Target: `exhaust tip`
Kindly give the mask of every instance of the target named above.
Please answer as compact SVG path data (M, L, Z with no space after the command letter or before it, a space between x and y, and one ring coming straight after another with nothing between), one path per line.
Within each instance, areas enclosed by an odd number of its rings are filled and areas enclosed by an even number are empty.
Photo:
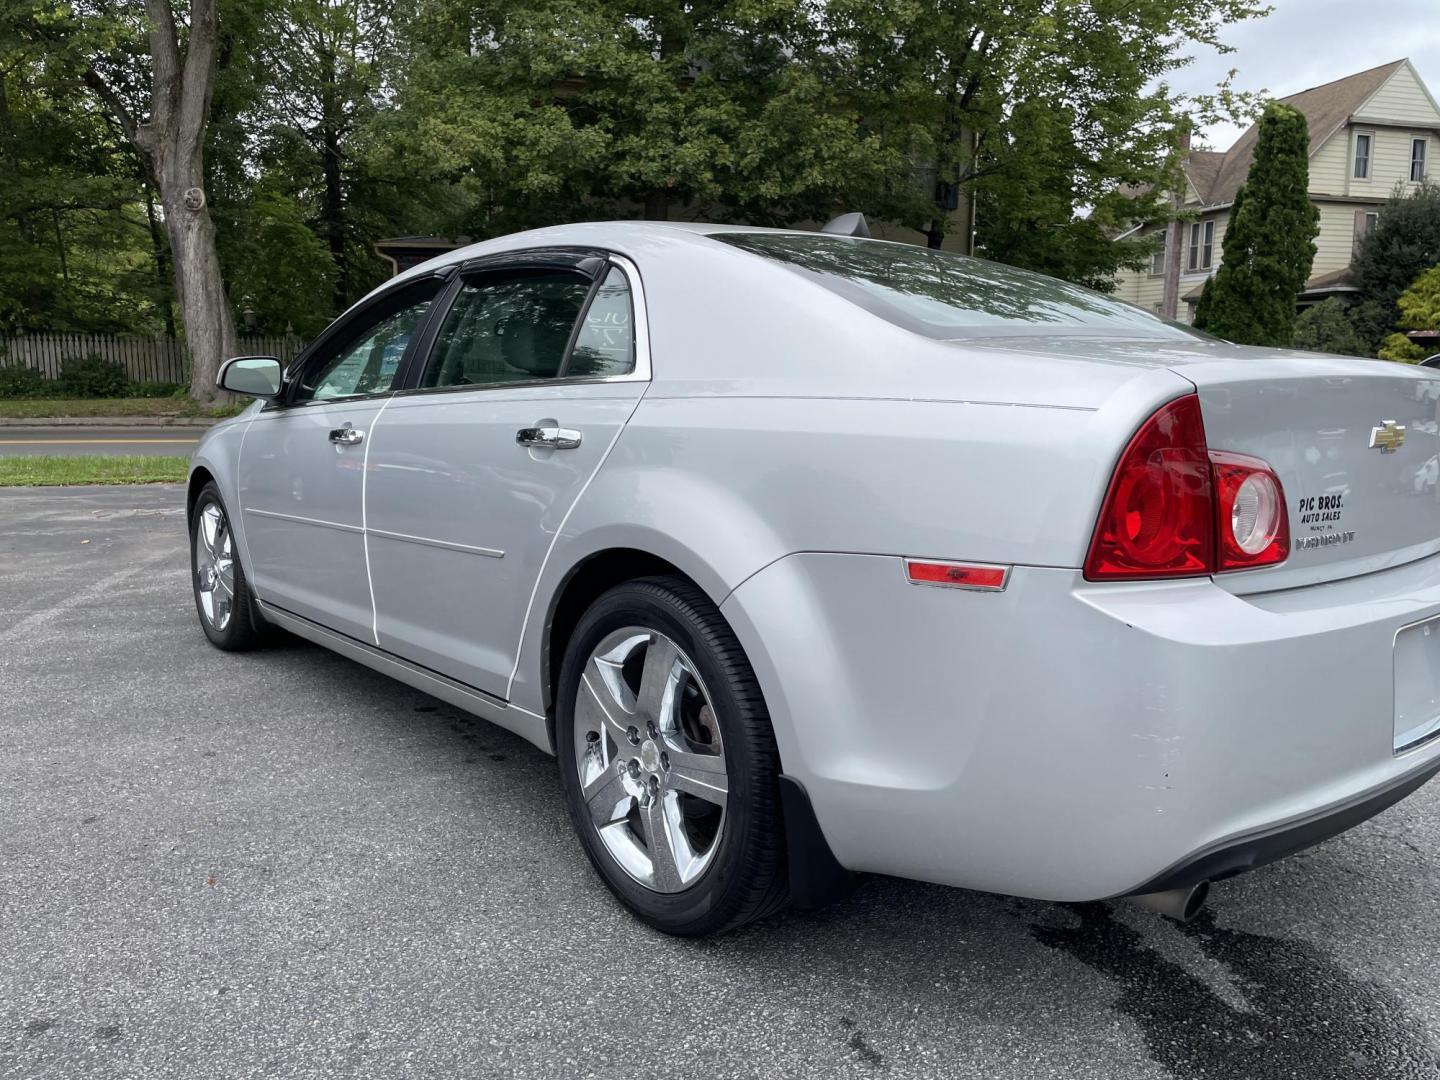
M1194 919L1204 907L1208 898L1210 887L1209 881L1201 881L1192 885L1153 893L1133 895L1125 898L1130 902L1148 910L1154 911L1182 924L1187 923Z

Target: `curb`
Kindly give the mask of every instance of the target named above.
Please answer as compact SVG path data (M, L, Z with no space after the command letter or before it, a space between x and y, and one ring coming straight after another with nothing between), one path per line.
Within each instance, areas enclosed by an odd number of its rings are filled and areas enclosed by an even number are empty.
M220 421L213 418L170 416L123 417L36 417L14 418L0 417L0 428L49 427L102 428L127 427L166 427L209 428Z

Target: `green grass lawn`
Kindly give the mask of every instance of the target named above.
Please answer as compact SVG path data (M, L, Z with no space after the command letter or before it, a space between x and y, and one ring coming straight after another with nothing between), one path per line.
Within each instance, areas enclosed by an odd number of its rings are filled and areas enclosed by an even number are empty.
M50 418L169 417L174 416L219 418L238 414L249 402L211 409L203 408L189 398L161 397L148 398L45 399L41 398L0 399L0 420L8 418Z
M114 485L183 482L188 474L189 459L181 456L0 456L0 486L25 486Z

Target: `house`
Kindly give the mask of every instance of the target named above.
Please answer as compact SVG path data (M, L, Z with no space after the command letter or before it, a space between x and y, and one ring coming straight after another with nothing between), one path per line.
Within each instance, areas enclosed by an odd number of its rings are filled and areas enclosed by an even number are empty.
M1354 290L1350 265L1357 240L1376 224L1378 208L1398 187L1415 187L1427 178L1440 178L1433 156L1440 152L1440 106L1406 58L1282 98L1307 117L1309 134L1309 194L1321 214L1312 273L1297 301L1302 306ZM1162 246L1144 270L1120 273L1115 295L1168 318L1191 322L1205 281L1220 264L1223 238L1236 193L1248 175L1259 130L1253 124L1227 152L1188 151L1184 160L1185 191L1176 195L1186 219L1165 225Z

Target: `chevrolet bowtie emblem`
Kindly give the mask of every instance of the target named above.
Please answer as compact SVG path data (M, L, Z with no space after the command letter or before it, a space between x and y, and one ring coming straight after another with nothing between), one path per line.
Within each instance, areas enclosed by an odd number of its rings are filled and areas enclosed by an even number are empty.
M1392 420L1385 420L1381 426L1372 428L1369 444L1369 448L1378 448L1383 453L1393 453L1405 442L1405 426L1398 424Z

